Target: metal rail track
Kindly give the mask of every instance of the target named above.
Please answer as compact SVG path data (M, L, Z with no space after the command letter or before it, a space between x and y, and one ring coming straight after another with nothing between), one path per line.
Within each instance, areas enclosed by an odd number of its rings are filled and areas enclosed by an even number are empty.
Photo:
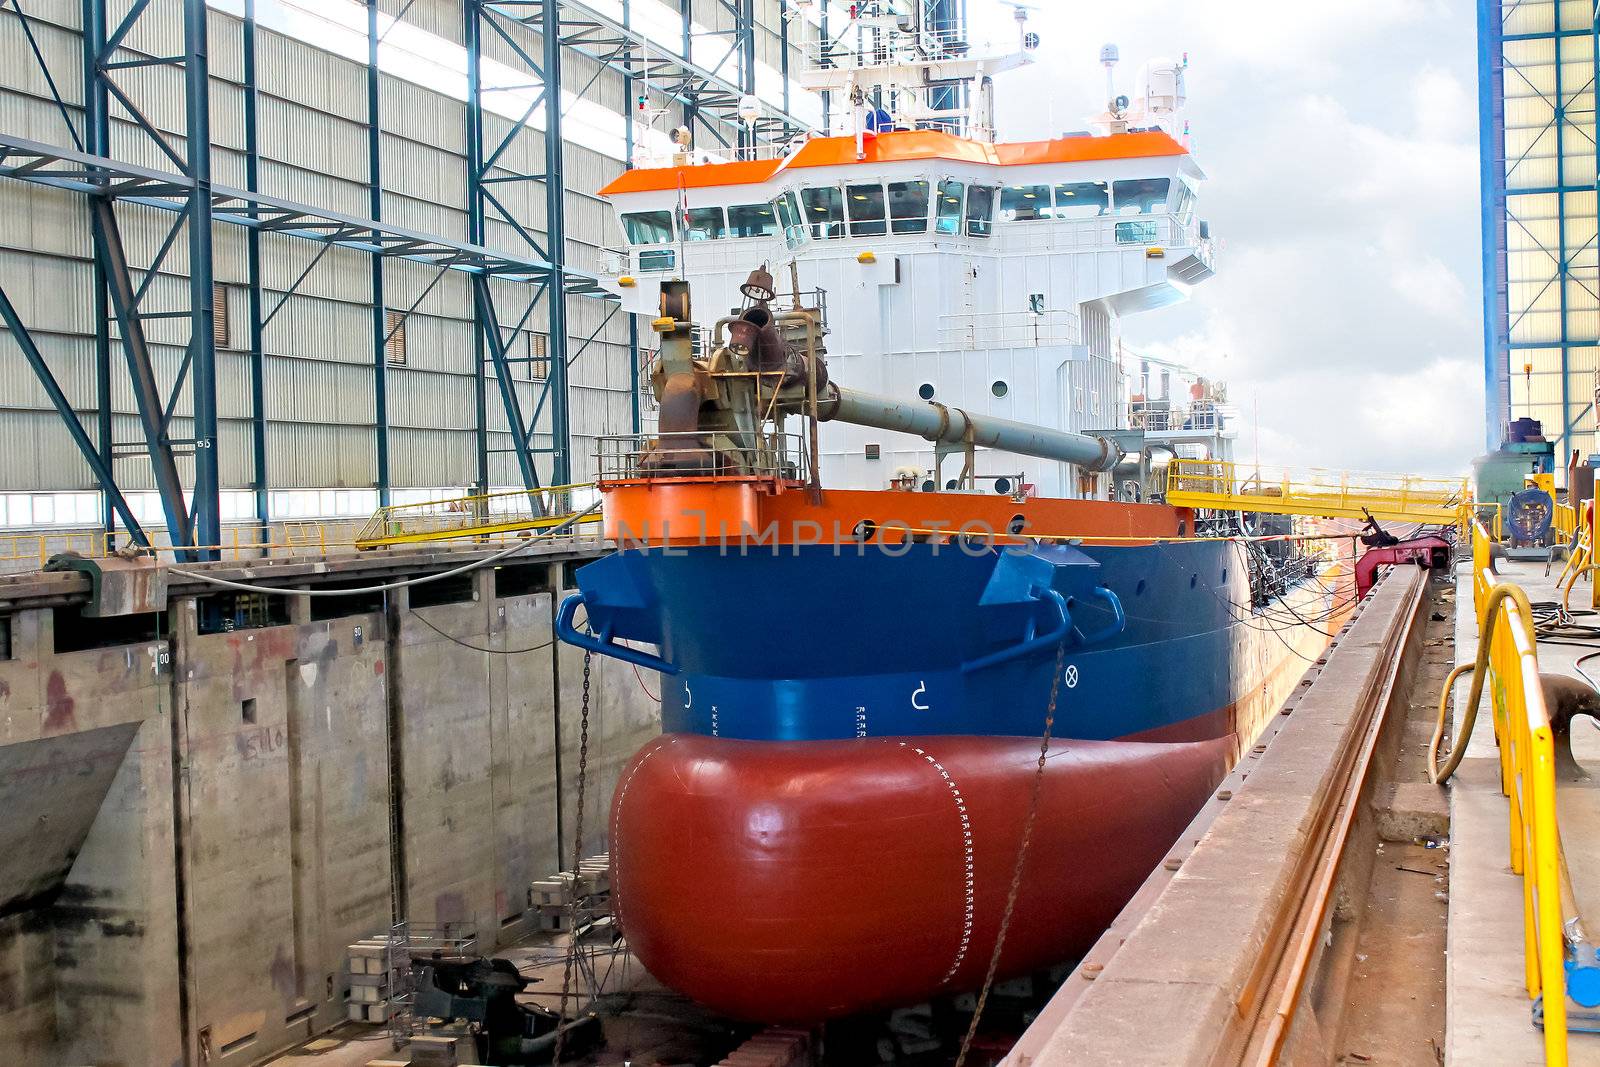
M1377 662L1381 666L1366 677L1362 697L1348 734L1354 742L1342 748L1316 817L1314 834L1300 856L1293 877L1293 890L1286 895L1253 971L1236 1004L1235 1039L1224 1044L1212 1067L1268 1067L1278 1062L1304 996L1319 946L1325 945L1329 913L1357 813L1371 785L1374 758L1407 657L1427 586L1427 572L1415 568L1397 569L1386 580L1412 582L1385 637Z

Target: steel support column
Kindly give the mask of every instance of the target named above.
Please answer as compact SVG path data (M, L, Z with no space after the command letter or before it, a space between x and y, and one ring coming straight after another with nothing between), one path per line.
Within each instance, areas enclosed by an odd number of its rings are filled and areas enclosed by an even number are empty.
M92 267L94 291L93 303L96 382L97 426L101 479L102 523L108 547L114 543L116 512L112 504L113 493L120 497L114 482L114 429L107 283L99 257L95 255ZM107 30L104 0L83 0L80 11L82 21L83 133L81 141L86 152L101 156L109 154L109 96L98 70Z
M467 0L464 7L464 43L467 55L467 98L465 104L466 144L466 186L468 242L478 246L484 242L484 203L482 195L481 175L483 164L483 122L480 60L481 56L480 11L477 0ZM485 335L486 324L480 311L474 282L473 319L473 353L476 475L479 493L487 493L490 487Z
M387 345L388 341L383 258L374 256L370 263L371 320L373 369L376 478L380 507L391 503L391 484L389 450L389 421L387 397ZM368 42L366 78L368 134L368 183L370 216L375 221L382 221L383 189L381 163L381 120L379 104L380 78L378 50L381 39L378 32L378 0L366 0Z
M193 183L187 209L189 257L190 327L189 354L192 364L189 383L194 429L194 476L192 492L192 543L201 546L200 558L215 558L222 541L218 449L213 293L213 243L211 186L207 6L200 0L187 0L184 6L185 80L187 121L186 147L189 176Z
M636 435L642 433L640 362L640 335L637 315L627 314L630 394L630 432ZM635 153L635 126L637 110L636 83L631 56L624 60L624 90L626 109L624 128L625 148L624 169L633 169ZM631 0L622 0L623 27L631 32Z
M249 343L251 414L252 485L256 523L261 527L259 535L262 542L270 541L270 491L267 467L267 420L265 398L265 356L262 279L261 234L257 228L246 230L247 308ZM251 192L259 192L259 97L256 74L256 0L246 0L242 37L242 73L243 77L246 187Z
M1482 267L1484 344L1485 430L1486 451L1496 451L1504 441L1510 412L1506 255L1505 170L1501 0L1478 0L1478 42Z
M559 4L554 0L546 0L542 7L543 89L546 122L544 132L546 219L546 254L552 270L546 293L549 329L547 347L551 418L552 484L570 484L572 471L569 399L565 229L566 192L563 151L561 83L561 38Z

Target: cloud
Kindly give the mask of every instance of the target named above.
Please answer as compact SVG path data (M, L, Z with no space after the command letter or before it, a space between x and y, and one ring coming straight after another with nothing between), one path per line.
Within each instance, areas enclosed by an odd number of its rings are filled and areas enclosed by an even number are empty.
M1098 109L1105 85L1096 50L1105 39L1122 43L1121 92L1147 57L1188 52L1192 147L1209 176L1199 206L1223 244L1216 277L1196 287L1189 303L1123 320L1124 343L1132 349L1179 360L1230 382L1235 401L1258 406L1261 461L1440 473L1464 470L1482 440L1481 357L1474 22L1458 5L1435 0L1355 0L1339 5L1285 5L1267 0L1199 0L1180 6L1158 0L1132 0L1115 6L1052 5L1038 20L1045 41L1039 63L997 85L1002 137L1047 136L1083 126L1080 117ZM1252 456L1257 432L1251 421L1241 455Z

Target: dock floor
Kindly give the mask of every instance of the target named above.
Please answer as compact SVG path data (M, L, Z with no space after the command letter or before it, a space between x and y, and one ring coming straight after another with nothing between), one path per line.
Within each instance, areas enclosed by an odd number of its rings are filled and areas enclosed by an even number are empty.
M1450 786L1451 841L1447 981L1446 1067L1538 1067L1545 1063L1541 1031L1532 1024L1531 1001L1524 986L1523 895L1521 880L1509 868L1508 803L1500 788L1497 752L1486 692L1466 755ZM1580 903L1586 894L1600 906L1600 782L1558 782L1559 816L1568 859ZM1473 607L1471 561L1464 561L1456 571L1456 662L1473 662L1477 649L1477 625ZM1562 565L1501 560L1498 573L1521 586L1534 604L1561 599L1555 583ZM1578 677L1574 662L1591 651L1600 651L1600 640L1587 647L1541 640L1538 647L1540 671ZM1572 753L1582 767L1600 767L1600 732L1592 721L1579 718L1572 728ZM1600 1067L1600 1034L1572 1032L1568 1042L1570 1062L1579 1067ZM1457 732L1471 688L1471 674L1459 678L1453 697ZM1581 583L1572 595L1572 608L1587 607L1590 589ZM1600 662L1588 666L1592 676Z

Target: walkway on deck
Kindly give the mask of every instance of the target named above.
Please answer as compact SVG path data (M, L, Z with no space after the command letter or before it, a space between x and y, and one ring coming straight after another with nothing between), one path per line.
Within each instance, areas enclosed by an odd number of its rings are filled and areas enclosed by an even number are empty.
M1545 1063L1541 1031L1532 1024L1531 1003L1524 984L1523 891L1521 878L1509 870L1508 801L1501 792L1497 751L1490 719L1490 697L1486 691L1467 753L1450 786L1451 838L1447 986L1446 1067L1542 1067ZM1600 779L1581 782L1558 781L1559 820L1577 897L1584 912L1600 922ZM1456 662L1473 662L1478 647L1470 559L1457 565ZM1531 602L1558 600L1559 560L1546 576L1546 564L1500 560L1499 575L1523 587ZM1577 677L1573 662L1590 651L1600 651L1600 642L1588 647L1539 641L1539 670ZM1600 732L1591 721L1579 718L1572 731L1572 751L1580 766L1600 769ZM1600 1067L1600 1034L1572 1033L1568 1042L1570 1062L1581 1067ZM1454 696L1456 731L1472 685L1470 673L1459 680ZM1574 609L1588 599L1582 588L1573 597Z

